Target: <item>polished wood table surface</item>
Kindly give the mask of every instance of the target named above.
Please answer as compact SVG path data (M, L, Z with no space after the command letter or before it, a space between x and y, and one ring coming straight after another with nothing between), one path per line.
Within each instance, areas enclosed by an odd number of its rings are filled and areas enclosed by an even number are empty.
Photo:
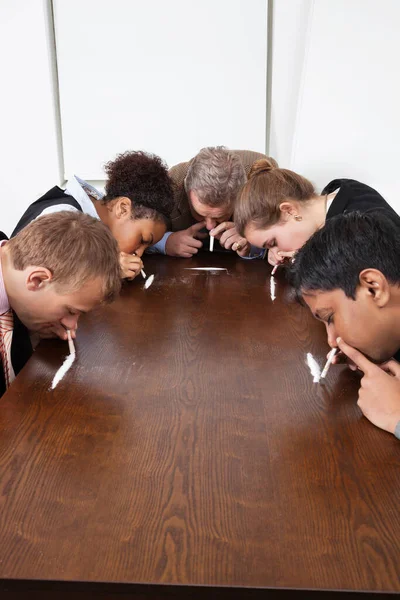
M142 278L126 284L117 303L82 318L77 335L77 361L55 390L49 391L51 380L68 350L65 341L44 341L0 402L0 598L12 598L293 598L305 593L306 598L337 597L327 590L346 591L341 597L353 597L353 591L400 591L400 443L365 420L356 405L359 377L344 367L332 367L324 384L314 384L305 357L309 351L322 366L328 350L324 326L313 319L306 309L292 301L282 273L276 277L275 301L271 300L270 267L265 261L244 261L226 253L203 254L191 260L146 256L145 271L156 275L153 285L145 291ZM211 273L190 268L212 265L227 269Z

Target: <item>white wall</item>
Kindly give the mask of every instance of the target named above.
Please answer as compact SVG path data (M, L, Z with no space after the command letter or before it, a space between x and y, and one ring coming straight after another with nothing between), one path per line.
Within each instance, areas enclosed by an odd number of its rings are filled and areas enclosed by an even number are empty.
M273 0L273 27L270 153L284 166L296 169L310 178L320 188L332 178L346 176L358 178L375 187L400 211L400 178L398 174L398 140L400 136L400 89L398 76L400 1L393 0ZM78 17L61 35L63 47L79 47L80 54L68 68L74 75L73 99L76 110L64 122L64 135L78 142L69 146L67 171L80 170L81 161L93 161L82 175L94 179L102 179L101 164L124 147L146 147L168 158L169 152L182 151L168 159L171 163L186 158L202 145L225 142L228 146L249 146L262 150L264 142L265 73L260 75L257 86L249 85L265 58L265 41L260 34L265 31L266 1L257 0L255 13L250 18L247 1L234 0L235 30L227 34L229 43L238 49L246 63L237 75L232 73L231 56L226 47L221 47L220 57L227 73L221 84L224 88L236 75L235 88L246 91L239 101L243 115L236 119L228 100L220 103L218 85L204 85L204 75L209 65L200 66L199 91L206 89L204 109L198 118L191 99L196 97L196 85L187 85L188 56L175 42L166 53L156 45L158 26L174 36L180 13L167 10L156 18L157 27L141 37L137 26L128 22L118 45L110 43L106 35L98 35L95 18L92 27L82 23L84 12L96 0L55 0L59 19L63 10L74 10ZM0 180L2 205L0 228L9 234L26 206L52 186L63 182L64 178L56 117L57 109L54 56L49 0L0 0L0 55L2 59L2 92L0 96ZM119 55L129 49L134 31L156 62L162 53L161 65L167 74L170 63L180 62L182 77L169 79L163 93L150 95L147 108L146 86L133 77L136 60L132 62L132 80L143 103L142 128L133 127L128 118L127 144L121 143L116 127L115 110L106 124L99 118L96 92L103 60L118 61ZM202 20L216 2L207 0L205 14L191 2L183 3L194 27L183 32L180 43L200 46ZM182 112L169 123L169 134L160 135L158 107L176 97L182 102ZM129 113L130 97L125 95L119 104L118 83L126 74L117 70L114 79L102 89L120 109ZM149 16L149 4L132 0L102 1L101 19L116 12L119 5L135 3L147 7L144 15ZM224 139L209 137L214 126L217 113L228 127ZM109 136L106 147L94 154L91 135L102 137L105 128ZM86 60L94 55L99 59L95 74L88 70ZM247 123L258 129L257 138L246 138ZM226 9L213 33L215 43L222 22L231 12ZM193 136L189 126L194 120L198 126ZM75 122L81 135L69 126ZM212 62L212 57L205 54L205 60ZM151 130L146 143L147 128ZM85 31L85 43L80 37Z
M2 89L0 96L0 169L1 213L0 229L9 235L25 208L49 188L60 183L60 156L57 137L56 112L53 85L53 75L54 67L51 57L51 32L49 28L49 2L45 0L0 0L0 45Z
M312 0L273 0L272 23L272 62L270 135L270 143L269 152L278 162L283 167L290 168L301 84L303 71L304 57L306 47L310 9L312 4Z
M400 2L396 0L311 0L274 0L274 39L272 107L274 150L280 163L301 173L313 180L319 189L335 177L348 177L358 179L375 187L400 212L399 144L400 132L400 87L397 81L400 46L398 27L400 20Z
M170 165L192 158L202 146L222 144L232 148L247 148L265 152L266 102L267 0L251 0L251 9L248 0L150 0L55 0L55 20L66 179L74 172L89 180L102 179L102 164L126 149L140 149L160 154Z

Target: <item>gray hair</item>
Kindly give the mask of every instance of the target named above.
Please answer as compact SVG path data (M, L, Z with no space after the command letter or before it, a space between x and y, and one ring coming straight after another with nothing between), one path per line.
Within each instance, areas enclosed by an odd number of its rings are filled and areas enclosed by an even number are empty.
M192 190L196 191L200 202L215 207L231 204L234 202L241 187L246 181L246 175L244 167L239 157L233 152L222 146L208 147L202 149L191 162L184 182L186 193Z

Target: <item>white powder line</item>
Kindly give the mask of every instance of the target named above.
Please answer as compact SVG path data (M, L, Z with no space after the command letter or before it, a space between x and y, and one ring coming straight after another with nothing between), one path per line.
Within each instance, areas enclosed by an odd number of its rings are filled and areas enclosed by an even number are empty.
M214 238L215 240L214 236L212 236L210 235L209 251L212 252L213 252L214 244Z
M154 274L151 274L146 280L144 285L144 289L148 289L152 284L154 280Z
M195 268L185 268L185 270L193 270L210 271L227 271L227 268L213 267L199 267Z
M307 353L307 357L306 358L307 364L313 377L313 382L315 383L319 383L321 376L321 370L317 362L311 353Z
M271 299L273 302L276 298L275 290L276 288L276 284L275 279L272 275L270 278L270 293Z
M52 382L51 389L54 389L63 378L68 371L71 367L76 357L76 353L74 352L68 355L64 360L63 364L62 365L58 370L55 375Z

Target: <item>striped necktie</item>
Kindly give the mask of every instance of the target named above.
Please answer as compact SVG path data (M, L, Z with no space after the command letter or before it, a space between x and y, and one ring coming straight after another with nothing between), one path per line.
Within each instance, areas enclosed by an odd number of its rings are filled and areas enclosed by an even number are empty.
M10 309L0 316L0 352L5 378L6 387L7 389L14 379L15 375L11 360L11 347L13 332L13 315L11 307Z

